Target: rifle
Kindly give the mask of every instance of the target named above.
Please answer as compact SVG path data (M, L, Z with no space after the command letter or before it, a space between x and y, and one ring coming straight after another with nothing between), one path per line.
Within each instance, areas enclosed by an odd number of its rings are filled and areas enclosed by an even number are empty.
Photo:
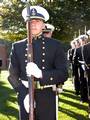
M29 12L29 14L26 15L29 15L26 17L29 17L29 20L27 22L27 30L28 44L27 57L28 62L34 61L33 60L33 52L32 39L31 31L30 20L30 5L28 3L27 5L27 13ZM29 120L34 120L34 77L32 76L30 77L28 77L29 91Z
M27 39L28 43L27 50L28 48L27 53L27 60L28 62L32 62L33 60L33 51L32 40L32 36L30 22L30 7L29 0L21 0L22 2L26 2L27 14ZM34 78L35 77L31 76L29 77L28 78L29 92L29 120L34 120Z

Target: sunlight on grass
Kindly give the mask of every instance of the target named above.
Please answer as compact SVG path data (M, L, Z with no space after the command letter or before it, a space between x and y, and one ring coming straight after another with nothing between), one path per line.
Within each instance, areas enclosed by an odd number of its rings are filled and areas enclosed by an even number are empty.
M0 77L2 82L4 82L4 86L11 87L9 83L8 85L8 79L7 81L8 73L7 71L1 71L1 73Z
M16 98L16 94L12 89L12 88L7 79L8 75L8 72L6 71L2 71L0 77L0 104L1 102L0 107L0 119L3 120L18 120L18 107Z
M10 116L7 115L7 116L0 113L0 116L1 120L18 120L14 117Z

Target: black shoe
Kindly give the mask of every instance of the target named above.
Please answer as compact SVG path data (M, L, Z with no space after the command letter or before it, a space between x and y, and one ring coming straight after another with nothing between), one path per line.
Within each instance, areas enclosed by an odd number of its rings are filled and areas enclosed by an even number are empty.
M89 102L88 98L84 98L79 101L83 103L86 102L88 103Z

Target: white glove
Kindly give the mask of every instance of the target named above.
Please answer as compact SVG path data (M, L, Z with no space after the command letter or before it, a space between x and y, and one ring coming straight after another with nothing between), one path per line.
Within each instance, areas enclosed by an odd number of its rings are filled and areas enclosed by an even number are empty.
M40 68L39 70L39 68L35 63L31 62L29 62L28 64L27 62L26 71L27 75L30 76L32 75L37 78L42 78L42 72Z
M85 65L81 65L82 68L85 72Z
M27 113L29 113L29 94L27 94L24 100L24 106Z

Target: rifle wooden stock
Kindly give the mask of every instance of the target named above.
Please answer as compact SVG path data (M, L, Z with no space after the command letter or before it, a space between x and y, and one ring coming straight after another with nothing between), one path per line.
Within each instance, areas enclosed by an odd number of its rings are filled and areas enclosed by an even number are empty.
M29 86L29 120L34 120L34 82L32 77L30 77L28 78Z
M32 76L30 77L28 77L29 91L29 120L34 120L34 77ZM32 39L31 30L29 29L31 29L30 25L30 21L27 21L27 25L28 31L27 29L28 40L28 44L27 57L28 62L32 62L33 60L33 52Z

